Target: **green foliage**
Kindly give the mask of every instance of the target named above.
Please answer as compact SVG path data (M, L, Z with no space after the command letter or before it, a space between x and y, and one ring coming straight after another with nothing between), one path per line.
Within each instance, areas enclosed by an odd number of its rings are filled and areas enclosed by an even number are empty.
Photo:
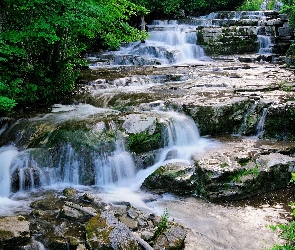
M224 162L219 166L222 168L226 167L227 166L229 165L225 162Z
M14 100L4 96L5 97L1 96L0 97L0 110L7 111L9 112L10 111L15 107L17 103Z
M264 2L266 1L262 0L246 0L241 6L237 8L238 10L243 11L257 11L261 10L261 7L263 3ZM269 0L271 1L267 1L267 4L266 9L268 10L272 10L274 7L276 1L274 0Z
M261 4L262 4L264 0L246 0L238 9L238 10L243 11L257 11L261 9Z
M245 166L249 163L251 159L248 157L244 158L242 158L238 160L238 162L241 166Z
M155 130L151 135L148 130L142 132L136 133L130 133L129 136L128 147L130 151L139 154L139 153L143 153L161 148L163 145L162 133L162 129L161 125L157 122L156 123L156 128Z
M150 135L148 131L144 131L144 132L134 134L130 134L129 137L129 144L128 144L130 151L134 152L135 153L142 153L157 149L161 146L161 133L159 132Z
M153 15L159 18L159 15L163 16L164 15L168 15L174 17L183 16L183 12L185 15L189 15L193 14L198 15L207 13L218 10L234 10L238 6L242 4L243 0L234 1L232 0L131 0L136 4L143 6L150 10Z
M290 25L294 32L295 24L295 1L293 0L283 0L284 5L282 11L282 12L287 14L288 16L289 21ZM290 60L290 65L295 65L295 46L294 41L289 48L287 52L287 55Z
M169 228L169 215L168 210L166 207L162 215L161 216L160 221L155 230L154 234L152 238L155 239L160 236L163 232Z
M132 27L127 22L130 17L138 14L147 13L145 8L139 7L127 0L86 0L82 1L74 0L3 0L0 4L0 13L3 20L0 36L0 96L5 97L3 103L0 107L0 111L10 111L16 104L24 106L40 103L44 104L55 102L72 91L81 66L85 64L81 59L81 54L98 37L105 46L116 48L123 42L146 39L147 34Z

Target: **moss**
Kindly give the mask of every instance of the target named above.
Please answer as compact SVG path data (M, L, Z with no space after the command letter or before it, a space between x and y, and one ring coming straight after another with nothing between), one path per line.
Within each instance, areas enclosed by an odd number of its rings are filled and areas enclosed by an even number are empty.
M238 163L242 166L246 166L250 161L251 159L248 157L244 158L238 159Z
M265 122L264 129L264 137L267 138L274 138L280 140L290 140L295 134L295 107L293 106L287 106L287 105L282 107L270 108L268 109L267 118Z
M106 220L105 218L100 217L100 215L96 215L89 220L85 227L86 237L91 249L96 249L109 250L113 249L110 244L110 234L114 228L107 225Z
M219 166L222 168L226 167L227 166L229 165L225 162L224 162Z
M127 146L131 152L133 152L137 154L144 153L161 148L162 146L163 148L163 142L161 125L157 122L155 131L151 135L148 130L138 133L130 133L129 136L129 140Z
M257 176L259 173L259 167L257 164L255 167L247 169L243 168L235 170L236 171L229 172L225 172L219 179L222 183L235 182L240 182L242 181L242 177L249 175L253 175Z
M11 231L1 230L0 231L0 242L3 241L11 239L13 236L14 238L14 235Z
M107 226L106 221L106 219L101 217L100 215L95 215L97 216L92 217L88 222L85 227L85 230L88 236L88 239L90 236L90 238L94 237L97 232L97 230L105 228ZM107 238L104 239L109 241L109 239Z
M77 194L77 190L73 188L65 188L63 191L63 195L67 197L68 198L72 198L76 196Z

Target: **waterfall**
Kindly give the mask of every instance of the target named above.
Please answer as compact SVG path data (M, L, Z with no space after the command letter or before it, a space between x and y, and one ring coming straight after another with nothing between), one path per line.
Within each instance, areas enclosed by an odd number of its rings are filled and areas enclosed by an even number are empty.
M116 182L119 183L125 179L134 177L135 171L135 165L131 155L128 151L125 150L124 145L122 140L118 140L116 143L116 148L115 152L111 155L107 156L99 157L95 160L95 167L96 185L102 185L111 184Z
M258 137L262 136L264 129L264 125L268 109L269 108L263 108L262 116L260 118L257 125L256 130L256 136Z
M153 57L160 58L168 60L170 64L171 63L187 62L188 61L200 59L205 56L204 52L202 48L196 45L196 26L179 25L177 21L154 21L153 25L148 25L149 29L150 37L146 42L145 48L153 48L157 47L166 49L161 51L163 54L159 54L149 51L149 55ZM163 52L166 51L164 54Z
M186 164L190 164L192 155L199 152L203 152L207 147L213 147L214 143L211 141L200 137L198 129L193 120L189 117L179 113L175 112L158 112L162 115L161 122L164 122L165 128L163 132L166 139L165 143L165 147L159 152L156 163L148 168L143 170L140 170L135 176L128 184L128 188L136 190L140 187L146 177L154 172L158 168L168 163L179 162Z
M244 117L243 122L238 130L237 134L234 134L234 136L241 136L243 133L247 124L247 121L250 115L253 113L256 106L256 104L252 104L248 109Z
M272 53L271 40L270 36L264 35L257 35L259 46L259 52L257 53L262 54L270 54Z
M82 151L77 151L71 144L66 144L60 147L60 151L57 155L53 156L49 154L44 154L44 159L35 159L35 152L32 150L26 150L19 153L14 147L2 147L0 153L0 161L2 162L0 170L0 197L8 197L11 191L20 191L31 190L38 187L52 185L59 183L65 185L78 185L86 183L91 178L95 179L93 184L100 186L115 183L120 183L120 181L133 177L135 173L135 166L131 154L125 150L122 140L118 139L115 143L117 148L113 152L100 150L85 155ZM13 190L10 189L13 185Z
M197 45L197 40L196 25L179 24L177 20L155 20L152 24L147 25L150 37L144 42L137 42L126 44L122 44L119 51L106 52L99 57L103 62L90 66L95 67L106 64L113 65L152 65L167 64L190 63L194 63L198 61L209 59L205 55L204 51L201 47ZM91 56L89 59L92 60Z
M0 160L1 164L0 169L0 197L8 197L10 194L11 190L10 171L10 167L13 160L18 154L18 152L16 148L12 146L6 146L8 147L4 147L0 148Z

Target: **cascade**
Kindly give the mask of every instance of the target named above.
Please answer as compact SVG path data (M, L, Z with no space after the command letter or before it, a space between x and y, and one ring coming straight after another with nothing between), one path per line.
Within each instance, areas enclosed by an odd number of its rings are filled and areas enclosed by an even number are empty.
M0 169L0 197L7 197L9 196L11 191L10 172L10 167L13 160L16 155L17 157L18 152L16 148L12 146L8 146L0 148L0 160L1 164Z
M146 169L141 170L134 176L133 181L129 181L128 188L132 190L137 190L141 185L146 177L154 172L159 167L169 163L181 162L183 164L191 164L191 158L193 154L203 152L206 148L211 147L218 145L218 143L204 138L200 137L198 129L194 122L191 118L179 113L175 112L159 112L162 117L161 122L165 123L165 128L163 132L166 139L165 142L165 146L159 153L157 157L156 163L152 166Z
M131 155L128 151L126 151L122 140L118 140L116 143L116 149L114 153L106 158L107 157L98 157L95 161L95 170L96 182L95 184L100 186L102 185L111 184L116 182L119 183L123 181L124 179L128 179L133 177L135 173L135 165Z
M104 151L95 151L87 156L81 152L76 150L72 145L68 144L63 145L60 149L60 153L55 156L59 159L57 160L47 154L43 156L48 158L42 161L49 165L44 166L40 159L34 159L34 157L29 150L23 152L18 155L14 154L15 159L11 165L11 161L7 163L5 179L7 183L1 184L10 187L12 181L15 191L31 190L37 187L42 186L52 185L57 183L61 183L69 185L74 185L85 184L85 176L90 176L94 175L96 185L102 185L119 182L123 179L133 177L135 170L135 166L131 154L125 150L121 140L116 140L116 148L114 152ZM88 170L93 168L94 170L93 174ZM12 173L10 177L10 172Z
M234 134L234 136L241 136L243 133L247 124L247 121L250 115L254 112L256 105L255 103L251 105L248 109L244 117L243 122L238 130L237 134Z
M201 60L205 60L209 59L205 55L204 51L201 47L197 45L196 26L192 25L180 24L175 20L170 21L166 20L162 21L156 19L151 25L147 25L150 36L144 43L138 42L127 44L122 44L118 52L106 52L100 56L103 61L104 66L108 60L107 64L114 65L145 65L166 64L170 64L195 62ZM99 63L91 66L99 66Z
M256 129L256 136L259 137L263 134L264 129L264 125L268 109L269 108L263 108L262 116L261 117L258 122Z
M114 142L113 151L109 147L103 148L99 148L88 151L82 148L77 148L69 143L63 143L58 146L58 152L54 153L48 153L46 149L28 149L20 152L14 147L2 147L0 153L0 159L4 164L0 170L2 179L0 178L1 196L6 197L12 192L32 190L41 186L51 186L56 184L69 185L94 185L98 186L113 185L122 186L134 179L137 184L144 180L137 177L136 168L131 153L125 150L124 141L119 138ZM210 144L209 141L200 137L198 130L193 120L186 116L175 112L167 112L154 110L163 128L164 148L160 150L156 159L156 164L148 168L144 178L158 167L166 162L179 161L188 163L193 153L202 150ZM114 124L110 121L110 129L116 129ZM73 117L73 111L68 111L69 118ZM62 120L66 119L66 114L62 114ZM97 126L103 126L99 124L93 128L98 130ZM46 116L47 118L52 119L52 116ZM93 181L89 181L92 177Z
M271 45L272 45L271 41L271 37L266 35L257 35L257 37L259 44L259 52L257 53L262 54L270 54L272 53L272 49Z

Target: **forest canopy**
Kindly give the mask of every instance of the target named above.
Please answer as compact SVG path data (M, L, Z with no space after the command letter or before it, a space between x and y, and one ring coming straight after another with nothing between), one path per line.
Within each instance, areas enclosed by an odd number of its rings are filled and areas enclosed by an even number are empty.
M16 105L24 106L39 103L52 103L72 91L80 68L84 64L79 55L90 46L94 39L98 37L102 45L116 48L123 42L129 42L147 38L147 33L132 27L127 23L130 17L139 14L145 14L147 10L127 0L6 0L2 0L0 4L0 22L2 26L0 36L0 111L9 111Z
M190 15L204 15L216 10L234 10L245 2L260 1L259 0L141 0L16 0L0 0L0 113L11 111L15 106L22 107L33 106L38 104L47 105L60 100L72 91L82 66L86 64L81 55L90 48L118 48L121 43L147 39L148 35L146 31L137 29L140 25L140 15L150 19L167 17L172 18L182 17ZM294 27L295 13L294 0L284 0L285 10L290 16L291 23ZM292 54L295 50L292 45Z
M218 11L225 10L234 10L244 2L244 0L132 0L133 3L146 7L151 13L152 18L159 15L164 16L164 15L169 16L180 17L184 15L194 15L196 16L208 14L210 12L220 10Z

